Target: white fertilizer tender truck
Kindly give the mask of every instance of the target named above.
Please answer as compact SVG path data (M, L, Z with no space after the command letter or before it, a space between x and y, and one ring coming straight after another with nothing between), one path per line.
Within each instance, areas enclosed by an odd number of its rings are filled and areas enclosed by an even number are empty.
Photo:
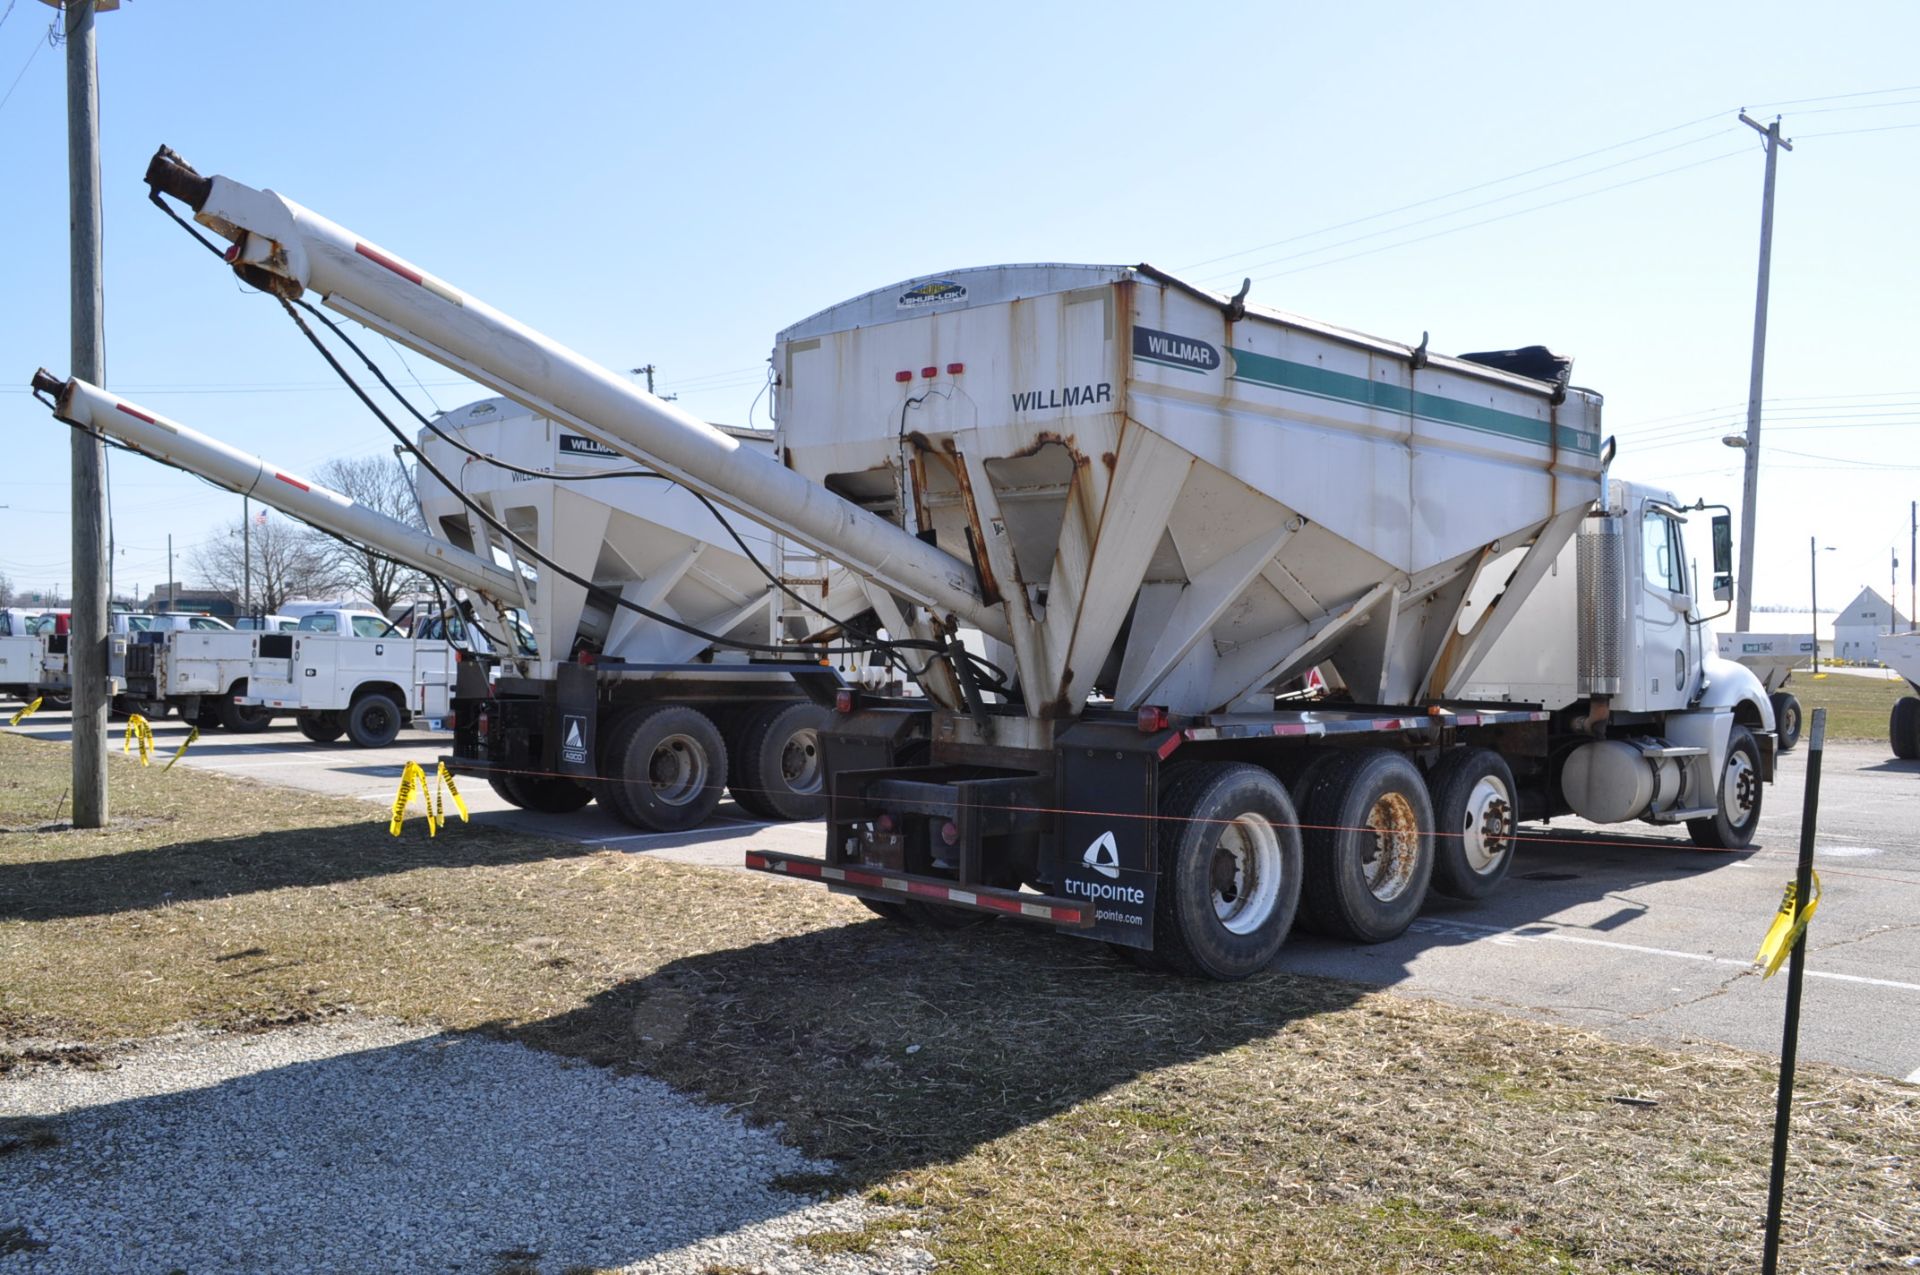
M147 180L232 245L225 258L244 280L289 304L314 299L854 571L892 642L912 645L922 699L884 699L841 688L822 738L828 807L824 857L749 851L748 867L821 881L895 918L939 925L981 914L1026 918L1127 948L1148 964L1221 980L1245 977L1269 963L1295 923L1364 942L1398 936L1432 889L1473 898L1507 873L1518 824L1572 814L1600 823L1683 824L1700 844L1735 848L1751 841L1775 758L1772 709L1757 678L1710 650L1682 533L1689 509L1667 493L1609 479L1598 394L1568 386L1568 365L1537 348L1461 359L1244 304L1143 266L994 266L911 279L835 305L779 333L773 353L778 432L773 455L756 452L389 251L276 194L197 172L163 149ZM632 718L593 713L591 665L553 651L552 689L462 675L453 763L484 774L502 760L504 719L537 764L615 795L634 764ZM1309 702L1287 692L1315 667L1332 669L1344 696ZM989 658L971 655L962 631L983 636ZM583 747L559 748L571 717Z

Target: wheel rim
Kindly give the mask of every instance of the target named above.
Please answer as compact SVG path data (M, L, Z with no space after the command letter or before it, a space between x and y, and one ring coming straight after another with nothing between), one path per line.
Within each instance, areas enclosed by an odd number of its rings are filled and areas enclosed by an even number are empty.
M1219 833L1210 863L1211 897L1216 918L1229 933L1250 934L1265 925L1271 917L1280 893L1281 855L1278 833L1272 823L1260 814L1250 812L1239 815Z
M1363 880L1374 897L1383 902L1392 901L1404 893L1414 876L1418 856L1419 824L1411 802L1401 793L1386 793L1374 803L1365 821L1373 836L1370 852L1361 864Z
M378 737L388 733L391 725L391 717L383 707L371 706L363 712L361 719L363 729L368 735Z
M1787 708L1784 714L1785 733L1792 735L1798 735L1800 722L1800 711L1797 707Z
M1756 768L1745 752L1737 750L1730 753L1723 779L1721 801L1726 817L1736 827L1742 827L1752 819L1758 798L1758 777Z
M648 779L655 798L668 806L683 806L695 800L707 785L708 763L705 750L693 737L683 734L674 734L661 740L655 747L649 761Z
M1493 871L1510 851L1513 843L1514 824L1511 795L1497 777L1487 774L1476 783L1467 801L1462 838L1464 856L1470 869L1477 874L1485 875Z
M780 758L782 778L788 788L795 793L806 794L818 793L822 785L822 771L817 729L803 727L790 735L782 749Z

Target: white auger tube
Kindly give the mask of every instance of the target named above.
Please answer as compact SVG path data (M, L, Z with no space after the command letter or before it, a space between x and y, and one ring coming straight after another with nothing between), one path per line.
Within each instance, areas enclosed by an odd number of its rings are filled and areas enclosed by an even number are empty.
M42 370L34 378L33 387L56 397L55 414L62 419L93 430L146 455L177 466L343 538L369 545L412 567L481 594L500 607L517 607L524 601L519 581L512 572L288 471L125 400L76 377L63 382Z
M553 419L562 420L714 500L853 568L894 594L1006 640L1010 630L1000 607L982 600L972 566L815 483L593 362L282 196L219 176L204 177L163 147L148 167L148 185L193 207L197 221L234 243L225 258L252 285L291 299L312 288L327 306Z

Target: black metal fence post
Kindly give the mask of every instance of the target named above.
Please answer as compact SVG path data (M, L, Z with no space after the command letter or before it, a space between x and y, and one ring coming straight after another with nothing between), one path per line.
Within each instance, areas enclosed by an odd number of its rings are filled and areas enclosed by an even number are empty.
M1770 1179L1764 1239L1763 1271L1765 1275L1777 1274L1785 1176L1807 939L1807 932L1803 928L1791 948ZM1826 710L1820 707L1813 710L1805 780L1801 834L1793 905L1797 915L1811 903L1813 859Z

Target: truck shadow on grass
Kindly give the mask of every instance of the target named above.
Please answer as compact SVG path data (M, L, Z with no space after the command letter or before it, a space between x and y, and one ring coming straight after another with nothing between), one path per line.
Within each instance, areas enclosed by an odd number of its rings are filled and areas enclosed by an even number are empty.
M39 921L108 916L195 901L224 899L289 888L327 886L432 868L487 868L591 855L597 848L475 823L427 839L417 807L402 837L394 838L370 816L367 822L190 841L75 858L0 863L0 921ZM0 834L7 842L42 835L28 830Z

